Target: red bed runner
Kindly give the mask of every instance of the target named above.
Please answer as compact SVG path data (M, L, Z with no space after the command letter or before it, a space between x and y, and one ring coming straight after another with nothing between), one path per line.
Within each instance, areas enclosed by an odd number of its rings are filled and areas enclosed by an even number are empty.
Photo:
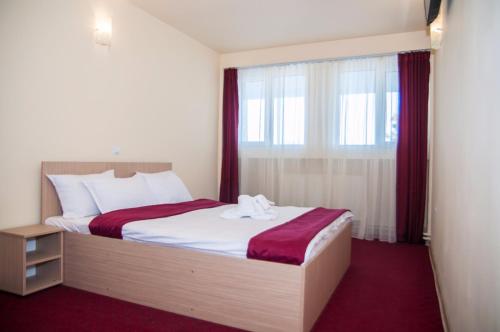
M161 218L173 216L201 209L212 208L226 204L224 203L207 199L200 199L196 200L172 204L164 204L125 209L109 212L98 216L91 221L89 225L91 234L120 239L122 239L122 229L124 225L130 222L142 220Z
M284 263L298 265L303 264L307 247L311 240L324 228L330 224L343 214L350 210L342 209L336 209L316 208L288 222L267 230L253 237L249 242L247 253L248 258Z

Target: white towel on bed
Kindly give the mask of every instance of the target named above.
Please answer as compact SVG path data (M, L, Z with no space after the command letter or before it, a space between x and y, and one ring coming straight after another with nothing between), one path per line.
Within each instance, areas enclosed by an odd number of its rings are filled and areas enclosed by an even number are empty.
M240 195L238 198L238 206L225 210L221 215L222 218L229 219L250 218L258 220L274 220L277 216L277 211L271 208L273 204L274 206L274 202L269 201L264 195L258 195L254 197L247 195Z

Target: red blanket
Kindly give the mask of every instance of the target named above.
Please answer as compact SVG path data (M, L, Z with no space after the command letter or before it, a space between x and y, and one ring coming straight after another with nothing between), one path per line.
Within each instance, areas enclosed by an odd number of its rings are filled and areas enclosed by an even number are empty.
M216 207L226 204L224 203L207 199L200 199L196 200L172 204L163 204L118 210L99 215L90 222L89 226L91 234L115 238L122 239L122 229L125 224L135 221L160 218L173 216L196 210Z
M344 209L334 209L316 208L288 222L265 231L253 237L249 242L247 253L248 258L299 265L303 263L307 247L310 242L320 231L331 223L348 210Z

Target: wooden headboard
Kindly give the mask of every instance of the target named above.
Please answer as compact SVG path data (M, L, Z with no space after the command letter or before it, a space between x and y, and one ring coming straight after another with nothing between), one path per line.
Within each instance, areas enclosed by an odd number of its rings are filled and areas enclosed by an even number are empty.
M116 177L129 177L135 174L135 172L142 172L147 173L158 172L172 169L172 163L154 162L79 162L67 161L61 162L43 161L41 167L41 223L43 224L48 217L62 215L62 212L57 194L52 184L46 175L49 174L74 174L79 175L103 172L114 168Z

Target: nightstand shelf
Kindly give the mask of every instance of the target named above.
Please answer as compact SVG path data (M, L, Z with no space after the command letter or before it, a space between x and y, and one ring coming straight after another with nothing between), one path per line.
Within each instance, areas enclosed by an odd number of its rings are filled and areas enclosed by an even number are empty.
M25 295L62 283L63 271L63 258L62 254L63 246L63 236L62 229L56 227L44 225L35 225L4 230L0 231L0 289L21 295ZM27 243L30 243L34 250L27 252ZM27 269L33 270L34 274L28 276Z
M54 260L59 259L62 257L60 254L56 254L48 252L40 251L34 251L32 252L27 252L26 266L28 267L31 266L50 261Z
M24 295L26 295L37 291L43 289L59 284L62 282L60 271L61 261L59 260L53 260L48 262L36 265L37 269L37 274L34 276L26 278L26 286Z

